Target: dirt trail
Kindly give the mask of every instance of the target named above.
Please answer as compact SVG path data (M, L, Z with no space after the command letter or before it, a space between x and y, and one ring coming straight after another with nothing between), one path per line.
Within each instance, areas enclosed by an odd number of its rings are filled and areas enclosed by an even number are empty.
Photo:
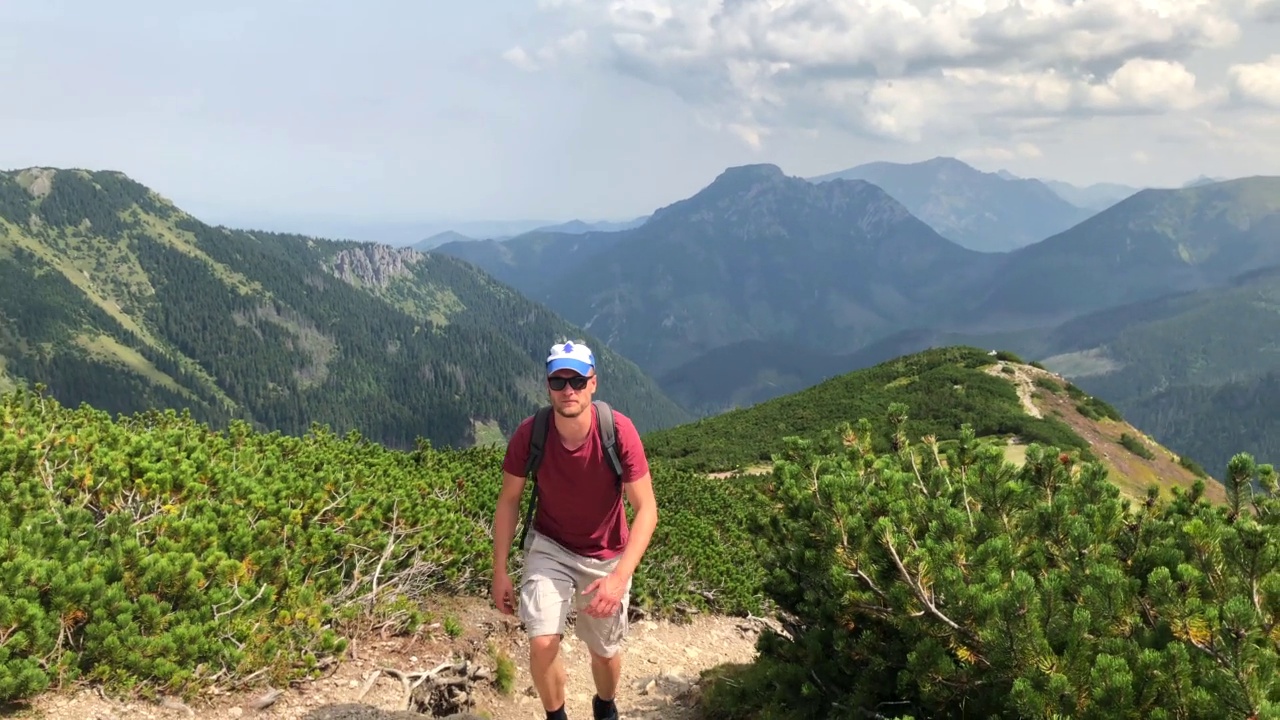
M1025 412L1029 415L1036 418L1043 418L1043 414L1039 407L1035 404L1032 397L1035 390L1034 382L1025 366L1001 361L985 370L990 374L1008 379L1010 376L1001 369L1006 367L1011 368L1014 372L1011 378Z
M268 691L261 687L246 692L201 698L190 703L110 700L89 689L45 694L23 708L0 708L0 715L37 720L166 720L171 719L229 720L236 718L299 720L319 707L356 702L388 711L404 709L403 689L399 681L382 674L361 698L364 687L377 668L391 668L408 672L422 672L468 653L491 670L495 664L490 650L504 649L516 664L515 682L511 694L503 695L488 681L475 687L476 713L498 720L540 720L545 717L527 670L528 644L516 621L495 611L482 599L452 600L448 612L461 620L463 634L452 639L437 626L415 637L381 639L377 636L355 640L354 651L317 680L294 683L262 711L251 705ZM699 690L698 679L701 671L724 663L751 662L761 625L741 619L716 616L696 616L686 624L646 620L635 621L625 649L623 680L617 700L621 718L634 719L694 720L691 704ZM570 629L562 646L567 674L567 713L572 720L590 719L593 690L589 654Z

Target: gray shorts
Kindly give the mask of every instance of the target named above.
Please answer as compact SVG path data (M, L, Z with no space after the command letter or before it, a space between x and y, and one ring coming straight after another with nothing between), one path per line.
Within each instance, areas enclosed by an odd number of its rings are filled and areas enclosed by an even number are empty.
M581 611L593 597L581 593L592 581L611 573L618 561L618 557L607 560L598 560L577 555L549 538L530 529L525 555L519 598L519 614L528 636L555 635L563 636L570 608L576 610L575 635L584 642L593 653L602 657L611 657L618 652L628 630L628 612L631 584L629 580L618 612L607 618L596 618Z

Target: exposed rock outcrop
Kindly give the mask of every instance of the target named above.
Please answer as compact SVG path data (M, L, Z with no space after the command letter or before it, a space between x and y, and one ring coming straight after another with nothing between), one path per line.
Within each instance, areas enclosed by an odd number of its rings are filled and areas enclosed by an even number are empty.
M332 273L337 277L351 284L358 282L367 286L385 287L395 276L408 274L410 267L424 258L423 254L410 248L398 248L377 244L366 244L358 247L340 251L334 256L331 268Z

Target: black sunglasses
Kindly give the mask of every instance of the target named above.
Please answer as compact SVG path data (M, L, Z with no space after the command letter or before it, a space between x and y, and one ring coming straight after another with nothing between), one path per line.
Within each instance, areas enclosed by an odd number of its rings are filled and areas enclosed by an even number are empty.
M557 391L563 390L567 383L575 390L580 390L584 389L591 377L578 375L570 377L554 376L548 377L547 383L551 389Z

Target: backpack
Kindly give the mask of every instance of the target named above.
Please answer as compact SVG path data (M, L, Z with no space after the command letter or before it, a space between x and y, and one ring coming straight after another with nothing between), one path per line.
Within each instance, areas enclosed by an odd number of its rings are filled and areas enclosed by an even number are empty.
M544 405L535 413L530 441L530 451L525 471L526 476L532 484L531 497L520 539L520 547L524 547L527 534L532 524L538 497L537 473L543 454L552 408ZM599 436L606 455L615 474L617 489L621 492L623 469L616 447L616 436L612 409L606 402L599 400L592 400L597 412Z

